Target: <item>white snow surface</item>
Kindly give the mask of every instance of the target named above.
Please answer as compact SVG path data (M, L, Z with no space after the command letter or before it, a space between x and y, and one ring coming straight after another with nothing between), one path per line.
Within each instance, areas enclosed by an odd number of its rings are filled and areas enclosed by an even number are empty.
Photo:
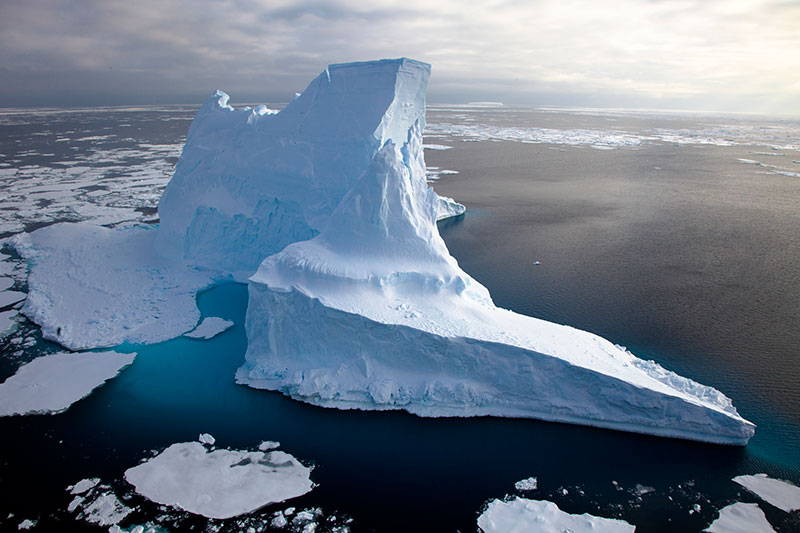
M184 336L194 338L208 340L225 331L235 324L231 321L223 319L219 317L207 317L193 330L184 334Z
M401 119L407 135L398 142L399 133L389 137L313 239L293 243L264 260L250 280L247 317L248 347L245 364L237 373L237 381L255 387L281 391L297 399L324 406L367 409L402 409L424 416L473 416L484 415L528 417L727 444L746 444L755 426L739 416L728 398L716 390L677 375L650 361L644 361L596 335L496 308L487 289L463 271L446 248L435 223L440 216L442 200L426 185L421 130L425 125L420 118L411 125ZM424 105L421 99L407 99L403 109ZM411 85L424 87L424 79ZM409 115L423 117L422 110Z
M737 483L763 500L784 511L789 512L800 509L800 487L789 482L768 477L767 474L760 473L753 475L741 475L733 478L733 481Z
M518 497L510 501L495 500L489 503L488 508L478 517L478 526L485 533L561 533L568 531L575 533L631 533L635 531L634 526L622 520L597 517L588 514L574 515L561 511L556 504L548 501L526 499Z
M20 234L13 238L13 246L29 263L29 293L22 313L42 327L43 336L73 350L115 346L124 342L139 343L154 343L173 338L193 329L200 317L195 300L196 292L212 284L213 276L180 262L169 260L155 253L153 243L157 230L149 226L111 229L87 223L63 223L46 227L28 234Z
M757 504L750 504L738 502L727 506L719 511L719 516L708 528L704 530L710 533L774 533L774 530Z
M0 385L0 416L35 414L53 414L65 411L74 403L86 396L103 383L117 375L119 371L133 362L136 353L120 353L110 352L58 353L40 357L23 366L12 376Z
M302 465L292 456L281 451L257 452L218 449L211 451L198 442L175 443L155 457L125 472L125 479L133 485L138 493L157 503L181 508L189 512L212 518L224 519L253 511L271 503L281 502L305 494L314 488L309 476L311 469Z

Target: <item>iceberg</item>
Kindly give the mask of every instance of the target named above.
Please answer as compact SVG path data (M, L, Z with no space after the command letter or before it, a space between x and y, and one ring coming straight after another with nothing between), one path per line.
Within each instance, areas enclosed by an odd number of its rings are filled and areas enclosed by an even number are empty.
M195 117L174 174L159 203L160 227L111 229L85 224L58 224L13 238L12 244L29 263L29 292L22 312L42 327L43 336L74 350L167 340L193 330L201 316L195 302L197 292L218 282L233 279L250 283L246 325L248 344L244 365L236 372L237 382L257 388L275 390L311 404L348 409L402 409L423 416L496 416L532 418L717 443L745 445L756 427L739 415L725 394L669 371L591 333L529 317L495 306L487 289L462 270L438 233L437 220L464 214L465 206L436 194L427 184L422 137L430 65L403 58L329 66L280 113L262 107L234 109L223 91L214 92Z
M336 68L351 79L351 86L362 88L377 68L389 70L396 82L373 85L370 90L391 92L383 97L405 112L396 120L386 120L386 115L369 117L371 106L360 108L349 124L380 124L372 137L380 143L346 147L355 151L342 154L347 159L370 162L362 173L348 180L351 185L322 225L304 210L319 232L311 239L295 242L263 260L249 280L246 363L237 372L238 383L281 392L308 403L346 409L402 409L423 416L482 416L526 417L726 444L746 444L755 426L738 415L730 400L718 391L668 371L651 361L640 360L624 349L590 333L528 317L494 306L488 290L463 271L449 252L436 227L443 200L426 184L422 137L424 125L424 92L429 66L403 59L392 62L358 63Z

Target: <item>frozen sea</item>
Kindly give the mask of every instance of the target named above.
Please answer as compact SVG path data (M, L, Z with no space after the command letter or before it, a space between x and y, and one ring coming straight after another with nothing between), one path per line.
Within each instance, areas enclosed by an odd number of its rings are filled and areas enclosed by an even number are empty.
M73 497L66 488L88 477L101 479L94 495L112 494L130 511L119 524L125 528L147 524L164 530L235 531L270 527L276 512L296 508L280 531L301 531L310 522L290 519L305 509L319 531L476 531L478 517L490 500L516 495L553 501L564 511L625 519L641 531L699 531L711 524L720 509L734 502L759 503L777 532L800 531L800 515L773 508L731 481L734 476L761 472L800 484L800 198L800 121L754 117L473 106L429 106L426 157L432 187L468 206L466 215L439 224L446 243L463 268L488 288L499 306L596 333L687 377L718 388L732 398L740 413L759 427L747 448L718 446L529 420L496 419L423 419L401 412L346 412L304 405L277 394L235 385L233 376L245 353L246 285L224 284L202 293L197 300L204 316L231 320L234 326L207 340L181 337L157 345L120 345L114 350L138 354L129 368L60 415L0 418L0 530L14 531L27 519L38 529L103 530L84 506L69 510ZM109 226L157 222L156 204L178 158L195 106L125 108L0 110L0 239L61 221L89 220ZM177 442L196 441L200 432L214 435L217 447L254 451L262 441L272 440L312 470L310 479L318 485L308 494L237 519L211 520L149 502L125 482L123 472ZM41 339L38 328L16 315L17 329L0 340L0 381L34 358L63 349ZM13 254L0 264L5 290L26 292L25 271ZM536 476L536 490L519 491L514 482Z

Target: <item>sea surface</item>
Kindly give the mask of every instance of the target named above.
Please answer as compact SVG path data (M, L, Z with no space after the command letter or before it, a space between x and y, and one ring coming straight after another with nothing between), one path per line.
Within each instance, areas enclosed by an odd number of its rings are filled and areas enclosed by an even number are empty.
M442 236L463 269L489 288L497 306L597 333L643 357L726 393L742 415L759 426L748 447L718 446L562 424L500 418L424 419L401 412L338 411L305 405L278 394L235 385L233 375L244 359L247 286L233 283L219 285L197 296L202 315L229 318L236 325L211 340L180 338L149 346L123 345L115 349L139 354L129 368L61 415L0 418L0 530L15 531L25 518L35 523L34 530L105 531L108 527L89 523L86 509L67 510L73 498L65 488L85 478L100 478L103 489L133 511L119 525L150 525L166 531L267 531L274 513L291 507L314 511L316 531L477 531L476 519L490 500L516 495L553 501L565 511L626 519L640 532L701 531L732 501L759 502L777 532L800 531L800 513L782 513L730 481L735 475L761 473L800 483L800 120L642 112L439 105L428 107L425 141L430 186L468 206L466 215L440 223ZM85 221L111 226L158 223L157 202L177 160L196 106L123 108L0 110L0 240L58 222ZM176 442L192 441L207 431L221 448L254 449L263 440L280 441L282 449L313 469L314 491L234 520L210 520L149 502L124 481L124 471ZM24 363L61 348L42 339L37 327L18 315L18 329L0 340L0 381L8 378ZM12 276L15 290L27 291L25 265L4 245L0 276ZM513 483L532 476L539 480L536 491L518 492ZM301 531L309 525L298 521L276 531Z

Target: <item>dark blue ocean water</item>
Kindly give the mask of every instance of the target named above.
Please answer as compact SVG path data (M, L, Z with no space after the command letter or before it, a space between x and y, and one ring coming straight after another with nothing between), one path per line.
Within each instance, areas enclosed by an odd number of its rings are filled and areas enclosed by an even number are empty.
M429 123L444 125L425 141L452 147L426 151L428 166L460 172L441 175L434 188L468 205L468 214L439 226L447 244L464 269L488 287L499 306L598 333L642 356L726 392L744 416L758 424L756 435L747 448L725 447L529 420L492 419L424 419L403 413L345 412L304 405L276 394L235 385L233 375L245 352L246 285L223 284L198 296L202 314L232 319L235 327L208 341L180 338L156 345L117 347L139 353L130 368L61 415L0 418L0 530L15 530L23 518L38 519L37 527L97 530L65 510L72 498L64 489L82 478L99 477L134 511L122 526L162 520L168 530L240 530L238 521L211 521L154 505L132 492L122 473L154 451L209 431L223 448L252 449L262 440L280 440L282 449L314 467L311 478L319 485L306 496L256 512L252 524L290 506L322 509L319 532L352 519L352 531L475 531L477 517L488 500L515 493L513 482L536 475L540 489L523 496L554 501L565 511L625 518L641 531L700 531L713 520L718 509L734 501L758 502L729 480L735 475L761 472L800 483L800 266L800 177L777 173L768 165L791 171L800 155L776 141L785 124L770 122L770 130L724 119L525 111L508 112L442 108L429 111ZM169 110L91 111L56 120L16 116L1 123L5 190L17 192L14 216L54 183L75 178L94 195L71 191L40 207L38 224L79 216L65 208L47 211L54 204L112 207L147 217L170 172L160 162L175 155L164 146L180 146L191 111ZM59 348L41 340L34 325L24 323L16 334L1 340L0 380L35 355ZM552 134L544 144L531 127L596 134L591 143L572 145ZM778 531L800 531L800 517L761 505ZM685 143L685 130L715 137L717 144ZM88 170L65 174L77 158ZM125 190L131 179L147 182L140 190ZM92 142L76 140L100 133L110 137ZM760 137L758 145L742 144L741 136ZM43 182L29 191L22 186L37 178ZM656 489L642 495L636 484Z

